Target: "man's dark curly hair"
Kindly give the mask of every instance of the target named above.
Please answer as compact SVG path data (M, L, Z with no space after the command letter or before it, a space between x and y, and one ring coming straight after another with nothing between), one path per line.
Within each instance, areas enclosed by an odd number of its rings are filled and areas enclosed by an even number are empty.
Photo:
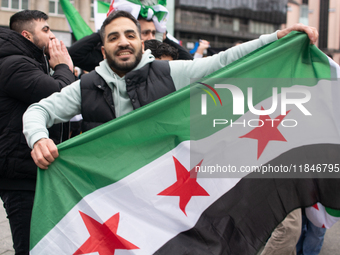
M160 58L163 56L169 56L173 58L173 60L177 60L178 58L178 50L175 48L166 43L161 42L153 39L154 40L148 40L144 42L144 48L145 50L150 49L155 58Z

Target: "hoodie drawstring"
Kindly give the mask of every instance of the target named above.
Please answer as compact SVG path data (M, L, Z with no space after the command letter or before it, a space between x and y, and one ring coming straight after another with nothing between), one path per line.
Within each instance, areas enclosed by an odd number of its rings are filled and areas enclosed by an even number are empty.
M120 103L120 99L119 101L120 97L120 93L117 77L117 75L114 75L117 89L118 94L118 98L117 103L118 101L117 109L118 107L117 112L119 116L117 116L117 113L116 116L117 117L121 116L120 115L120 105L121 107Z

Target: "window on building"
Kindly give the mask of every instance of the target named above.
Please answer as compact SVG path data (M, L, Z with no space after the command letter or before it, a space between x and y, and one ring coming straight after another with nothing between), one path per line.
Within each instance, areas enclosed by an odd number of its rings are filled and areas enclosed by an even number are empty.
M64 12L63 11L60 3L59 0L49 0L49 14L62 15L64 15ZM74 4L74 0L71 0L70 3L73 4Z
M90 3L91 11L91 18L94 18L94 0L91 0L91 5Z
M237 31L236 32L240 31L240 20L236 18L234 18L233 21L233 31Z
M29 0L2 0L1 3L1 7L5 9L9 9L20 10L28 9L29 5Z
M219 19L219 28L229 31L232 31L233 29L233 19L230 17L220 16Z
M210 14L201 13L197 12L185 11L181 11L181 22L179 22L183 25L187 25L197 27L212 27L212 18Z
M258 34L262 34L271 33L275 31L274 25L272 24L259 22L251 20L249 23L249 32L251 33Z
M308 16L309 12L308 5L301 5L300 8L300 15L299 22L305 25L308 25Z

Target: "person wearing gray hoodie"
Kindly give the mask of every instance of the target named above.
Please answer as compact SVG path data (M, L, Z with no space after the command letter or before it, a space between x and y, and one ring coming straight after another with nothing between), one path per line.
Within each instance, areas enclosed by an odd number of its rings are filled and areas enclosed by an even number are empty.
M157 61L148 49L143 53L143 42L140 36L140 27L138 21L129 13L122 11L118 11L111 14L104 22L101 29L101 36L103 41L102 52L105 59L88 75L66 87L62 91L31 105L23 116L23 130L28 144L32 150L31 155L38 167L45 169L58 157L58 150L52 140L48 139L47 127L51 126L55 123L66 122L74 116L81 113L86 121L91 124L88 129L128 113L137 108L190 84L190 79L203 77L229 64L262 46L279 39L283 37L292 31L306 32L313 44L318 39L318 33L315 28L299 24L293 26L268 35L263 35L258 39L242 44L210 57L192 60L162 61Z

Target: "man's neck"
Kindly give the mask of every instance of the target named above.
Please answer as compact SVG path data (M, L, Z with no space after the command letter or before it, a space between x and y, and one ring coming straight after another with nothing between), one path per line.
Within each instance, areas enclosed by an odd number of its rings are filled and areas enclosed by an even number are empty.
M116 70L110 66L111 70L115 73L120 77L124 77L125 76L127 72L123 71L120 71Z

